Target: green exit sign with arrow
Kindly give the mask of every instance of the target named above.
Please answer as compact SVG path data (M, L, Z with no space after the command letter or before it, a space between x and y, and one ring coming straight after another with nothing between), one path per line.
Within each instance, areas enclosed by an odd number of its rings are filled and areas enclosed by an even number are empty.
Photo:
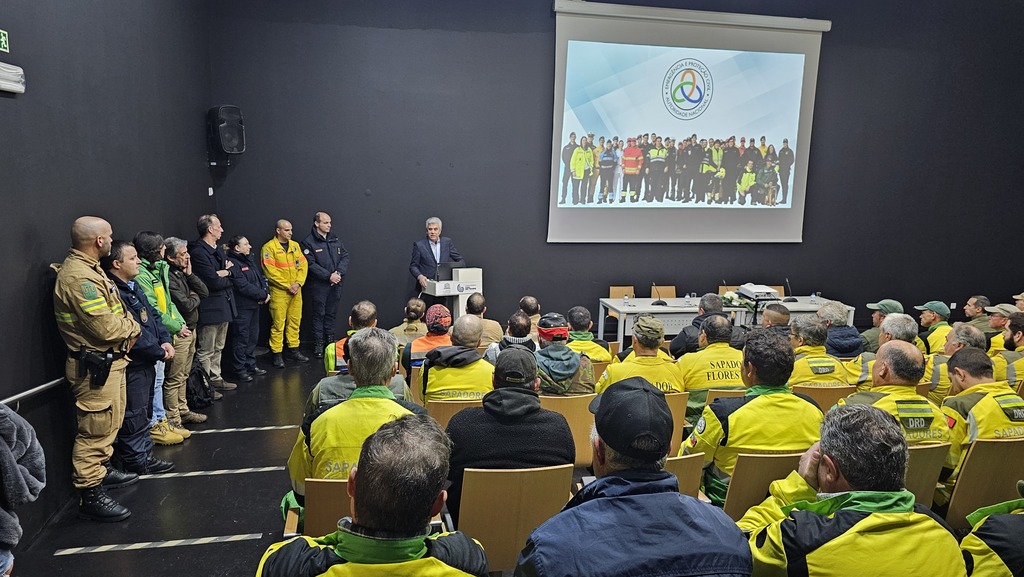
M7 53L9 53L9 39L7 31L3 30L0 30L0 51Z

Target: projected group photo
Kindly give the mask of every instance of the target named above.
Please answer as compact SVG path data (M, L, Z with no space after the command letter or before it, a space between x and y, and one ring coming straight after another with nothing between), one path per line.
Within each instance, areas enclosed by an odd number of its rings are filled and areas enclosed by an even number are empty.
M783 138L778 148L763 135L759 139L730 136L723 138L699 138L696 133L679 139L650 132L627 138L600 136L596 138L592 131L578 138L576 132L570 132L561 152L561 184L558 196L558 206L587 207L636 205L663 206L787 206L795 156L787 138ZM680 99L694 98L693 93L680 92Z
M665 208L791 208L804 59L802 54L726 50L571 40L567 45L563 112L558 132L560 148L553 163L559 174L552 191L558 209L638 207Z

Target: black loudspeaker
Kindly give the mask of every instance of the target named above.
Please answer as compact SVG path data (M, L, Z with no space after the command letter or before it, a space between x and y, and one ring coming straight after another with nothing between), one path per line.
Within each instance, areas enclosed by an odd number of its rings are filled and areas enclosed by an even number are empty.
M235 155L244 153L246 148L245 141L244 123L241 111L237 106L227 105L221 105L209 109L207 119L207 133L210 150L217 155L227 154Z

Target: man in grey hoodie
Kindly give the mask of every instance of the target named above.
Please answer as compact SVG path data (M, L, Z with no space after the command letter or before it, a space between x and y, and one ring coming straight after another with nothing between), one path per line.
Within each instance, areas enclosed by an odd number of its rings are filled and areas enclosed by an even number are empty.
M540 380L540 389L543 394L564 395L593 394L596 380L594 375L593 366L589 358L574 351L566 345L569 336L568 323L564 316L559 313L547 313L541 317L538 323L539 350L535 352Z

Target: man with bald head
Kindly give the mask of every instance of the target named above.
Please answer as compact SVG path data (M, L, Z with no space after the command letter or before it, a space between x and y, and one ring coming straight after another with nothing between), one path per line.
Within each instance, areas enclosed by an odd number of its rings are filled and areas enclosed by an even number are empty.
M484 360L477 350L482 336L483 324L480 318L473 315L463 315L452 324L451 338L452 346L440 346L427 352L422 368L421 381L411 385L422 387L424 401L439 400L471 400L480 399L493 388L492 384L494 365Z
M892 414L899 423L909 445L942 443L949 442L949 427L940 408L926 398L916 394L916 386L924 375L925 367L924 356L915 345L904 340L886 340L880 346L872 367L872 385L870 390L853 394L839 401L838 405L853 404L871 405Z
M131 512L106 494L106 489L126 486L137 481L137 475L121 472L106 465L112 456L112 444L123 421L126 395L126 354L142 330L125 307L114 284L103 272L98 259L110 255L112 242L112 227L102 218L88 216L76 219L71 230L72 247L62 265L54 265L57 275L53 302L58 329L68 349L65 374L75 398L77 429L72 451L73 484L81 493L79 514L84 518L112 523L127 518Z
M293 228L289 221L281 219L276 222L276 235L261 248L264 273L269 283L271 326L269 344L273 357L274 368L285 368L282 352L286 339L289 348L288 359L303 363L308 362L308 358L299 351L299 330L302 312L302 300L301 287L306 281L308 270L308 262L298 243L292 240Z

